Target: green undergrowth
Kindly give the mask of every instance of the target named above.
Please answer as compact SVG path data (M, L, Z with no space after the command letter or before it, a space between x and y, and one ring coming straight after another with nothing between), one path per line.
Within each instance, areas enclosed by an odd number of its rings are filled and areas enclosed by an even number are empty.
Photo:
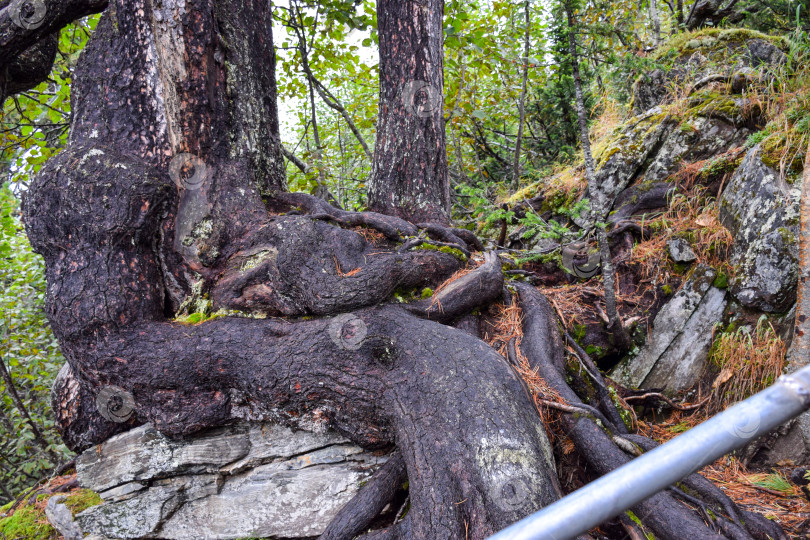
M56 540L61 538L60 534L50 525L44 512L47 501L52 495L41 495L36 498L36 503L31 505L24 503L16 508L12 515L0 519L0 538L7 540ZM82 489L71 492L63 502L71 511L74 516L91 507L102 503L101 499L98 494L90 490ZM12 502L0 508L0 516L8 511L12 504Z

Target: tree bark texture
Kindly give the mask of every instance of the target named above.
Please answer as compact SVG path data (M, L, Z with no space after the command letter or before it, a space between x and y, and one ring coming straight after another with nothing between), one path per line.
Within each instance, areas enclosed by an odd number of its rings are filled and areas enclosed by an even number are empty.
M267 419L303 428L327 424L368 448L399 448L407 470L411 507L407 520L393 527L416 538L483 538L556 498L554 465L545 431L519 381L503 358L478 338L444 324L499 296L504 284L499 262L491 257L475 274L435 295L438 304L382 305L396 290L435 287L461 267L457 256L400 242L420 229L392 215L346 213L306 195L282 193L272 61L268 4L256 1L151 2L147 0L118 0L104 15L75 75L75 119L67 149L45 166L24 199L25 223L34 248L46 258L48 315L69 364L57 382L54 402L65 441L78 451L139 423L150 422L169 436L181 437L240 418ZM209 295L214 307L232 314L197 325L180 324L172 319L181 303L194 295ZM105 388L119 388L133 396L134 416L116 424L96 411ZM451 244L468 253L476 243L465 233L426 223L423 240ZM363 225L381 230L387 238L372 244L352 228ZM514 501L514 481L523 495Z
M398 455L337 518L328 538L349 538L362 529L406 470L411 506L405 519L365 538L482 539L560 497L552 449L532 397L510 362L477 337L469 313L500 298L505 285L499 257L489 252L473 271L445 285L431 298L402 305L390 302L395 290L417 291L446 282L481 245L472 233L429 222L447 215L404 205L408 218L427 216L417 225L396 215L345 212L309 195L286 193L278 138L269 3L255 0L115 0L103 16L74 76L74 120L67 148L44 166L23 199L24 220L33 248L46 259L46 312L68 362L56 380L53 403L64 441L77 452L146 421L168 436L180 438L239 419L275 421L296 428L332 427L366 448L397 448ZM628 459L613 439L623 433L595 405L582 402L567 385L556 317L535 289L518 289L525 314L523 353L575 411L605 419L602 424L572 416L564 424L594 473L600 475ZM649 511L641 517L662 539L718 537L691 510L665 494L638 507ZM382 15L381 29L401 28L390 14L410 6L417 28L441 27L441 10L392 3ZM218 316L198 324L183 323L176 317L182 306L209 299ZM426 59L405 48L395 55L410 71ZM122 402L131 405L131 416L103 414ZM398 39L386 34L388 52L396 51ZM392 112L403 106L388 100L382 105ZM432 114L421 127L441 125ZM462 319L469 332L450 326Z
M377 123L377 136L369 188L369 209L405 218L414 222L431 221L446 223L449 219L449 195L443 102L443 0L377 0L380 65L380 105Z

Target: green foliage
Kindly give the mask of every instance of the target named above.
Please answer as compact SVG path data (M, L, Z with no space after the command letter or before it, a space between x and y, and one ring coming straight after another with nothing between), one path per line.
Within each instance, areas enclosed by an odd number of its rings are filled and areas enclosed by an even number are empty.
M0 183L11 182L15 187L26 186L29 178L38 171L45 162L63 147L67 139L69 124L71 118L70 87L72 73L81 51L85 46L99 19L99 14L78 21L64 28L59 35L59 53L48 80L29 91L17 95L0 105L2 109L0 116Z
M0 456L0 501L7 500L49 474L59 461L66 461L69 453L56 432L50 404L50 386L64 361L44 313L45 282L43 260L32 252L21 223L18 202L9 186L18 192L26 189L30 178L37 173L45 161L60 151L66 141L71 114L70 101L70 86L73 69L99 18L92 16L69 25L58 36L59 53L48 80L31 90L8 99L2 106L0 117L0 273L0 316L2 323L0 333L0 352L28 414L44 436L44 442L37 441L30 425L14 403L4 383L0 383Z
M50 403L50 385L64 361L55 338L49 328L44 311L44 300L46 288L43 259L32 252L19 217L19 203L6 185L0 189L0 320L0 352L26 409L46 439L47 447L43 448L37 442L30 426L13 402L4 383L0 381L0 439L2 446L0 465L0 482L9 493L0 492L0 500L7 500L9 494L16 494L46 475L58 464L53 462L53 455L64 458L69 454L55 430Z
M758 475L757 478L751 483L755 486L761 487L766 489L779 492L785 495L791 495L794 491L794 487L785 477L778 473L766 475Z

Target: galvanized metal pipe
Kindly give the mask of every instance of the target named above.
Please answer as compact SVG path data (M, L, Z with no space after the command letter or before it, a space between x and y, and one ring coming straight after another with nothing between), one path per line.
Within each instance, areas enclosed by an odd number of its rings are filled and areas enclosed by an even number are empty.
M783 376L771 387L743 401L567 496L490 537L489 540L562 540L573 539L670 486L697 470L793 418L810 408L810 365L790 375Z

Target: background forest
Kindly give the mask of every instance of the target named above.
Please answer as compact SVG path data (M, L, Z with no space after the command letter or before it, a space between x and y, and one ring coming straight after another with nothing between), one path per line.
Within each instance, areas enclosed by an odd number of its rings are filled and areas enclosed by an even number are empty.
M782 171L789 176L799 173L810 133L810 75L806 69L810 52L810 0L731 0L709 11L710 15L695 23L708 0L631 0L579 2L575 27L569 27L561 5L554 0L512 2L447 0L444 8L444 96L424 95L427 106L442 106L446 119L447 151L455 222L502 246L510 238L515 246L532 237L570 243L576 239L563 220L543 218L539 212L515 212L515 205L544 192L555 213L576 220L588 203L580 198L584 185L569 32L576 33L591 139L596 149L632 111L633 86L644 73L671 68L678 47L697 36L697 27L740 28L775 36L785 44L789 60L777 75L767 104L768 120L745 142L748 147L769 141ZM61 32L58 59L47 83L5 101L0 124L0 372L0 504L7 503L72 459L54 428L50 411L50 386L63 360L43 312L45 288L43 261L30 250L20 218L19 197L42 165L65 145L71 118L70 94L72 70L98 20L97 15L71 25ZM275 5L275 40L278 56L277 73L284 149L290 190L307 192L333 201L347 210L364 210L374 145L378 100L375 3L371 0L310 2L291 0ZM765 328L746 338L752 345L785 359L777 339ZM516 265L548 262L560 254L547 252L537 243L516 255ZM733 357L741 342L731 330L717 339L716 355ZM737 397L745 397L770 380L767 373ZM592 344L586 351L598 358L607 352ZM663 90L676 97L684 90L673 84ZM681 209L687 213L694 200L683 199Z

